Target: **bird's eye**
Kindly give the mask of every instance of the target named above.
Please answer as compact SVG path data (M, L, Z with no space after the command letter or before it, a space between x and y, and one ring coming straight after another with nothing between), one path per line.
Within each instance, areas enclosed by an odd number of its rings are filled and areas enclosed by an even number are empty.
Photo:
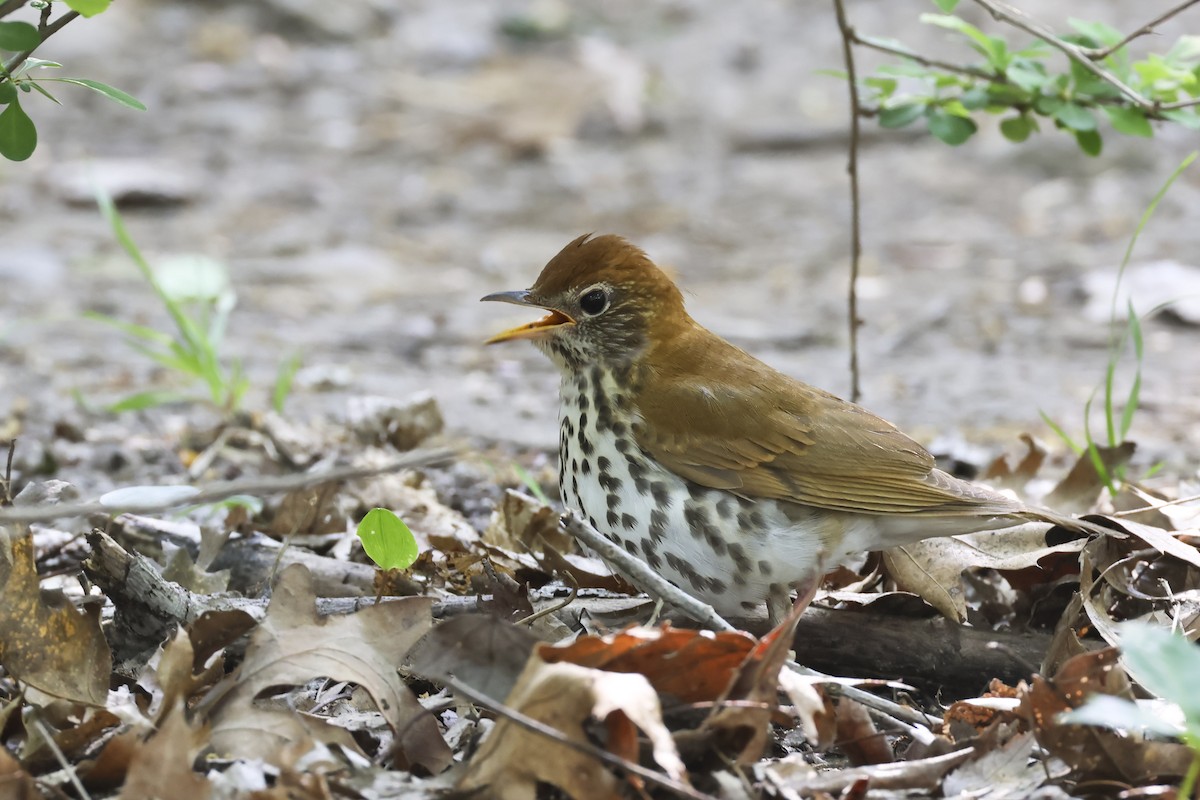
M601 313L608 307L609 299L605 290L597 287L587 291L579 298L579 306L584 313L590 316L595 316Z

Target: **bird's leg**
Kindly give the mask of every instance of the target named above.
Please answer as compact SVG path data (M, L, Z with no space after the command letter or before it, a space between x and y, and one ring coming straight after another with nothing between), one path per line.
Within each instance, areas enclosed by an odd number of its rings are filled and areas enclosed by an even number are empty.
M772 584L767 600L768 621L771 627L775 628L785 620L795 610L805 611L813 600L822 581L823 571L818 571L802 581L790 585L784 584ZM791 600L791 591L794 587L797 593L795 601Z

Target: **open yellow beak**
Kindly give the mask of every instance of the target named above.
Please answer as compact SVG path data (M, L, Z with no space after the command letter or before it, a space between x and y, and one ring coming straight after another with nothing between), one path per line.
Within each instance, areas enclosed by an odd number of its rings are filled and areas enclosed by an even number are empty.
M567 325L574 325L575 321L565 314L553 309L545 309L550 312L541 319L498 333L484 343L489 344L519 339L533 339ZM482 298L481 301L496 301L538 308L545 308L532 301L528 290L493 293Z

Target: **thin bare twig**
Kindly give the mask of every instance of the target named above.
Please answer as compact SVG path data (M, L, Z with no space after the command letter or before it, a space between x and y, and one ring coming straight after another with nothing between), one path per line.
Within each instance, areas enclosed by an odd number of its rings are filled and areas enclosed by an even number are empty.
M1200 2L1200 0L1187 0L1167 11L1130 33L1114 45L1103 48L1080 48L1088 57L1094 60L1102 60L1139 37L1153 33L1156 27L1172 18L1196 3Z
M924 66L996 83L1008 83L1004 76L974 66L956 64L926 57L904 47L894 45L869 37L860 36L856 30L850 29L849 34L853 43L877 51L906 58Z
M435 450L413 451L379 467L345 467L316 472L213 483L194 495L164 501L132 506L116 507L95 501L44 506L0 508L0 524L38 522L95 514L115 515L123 512L146 513L160 512L176 508L217 502L240 494L257 495L286 492L330 482L366 478L421 466L427 466L447 461L454 454L449 450Z
M722 617L710 606L693 597L665 579L639 558L612 543L583 520L573 511L568 511L562 518L562 523L567 532L591 549L626 577L640 590L657 599L661 599L708 628L718 631L737 631L735 627Z
M450 675L442 680L445 685L478 705L488 708L498 715L527 730L545 737L557 743L641 778L647 782L690 800L717 800L713 796L702 793L661 773L646 768L585 741L577 741L566 736L562 731L524 714L468 686Z
M0 492L0 507L11 505L13 500L12 491L12 466L15 452L15 448L17 440L14 438L9 441L7 451L6 467L2 481L2 492Z
M846 68L850 107L850 135L847 171L849 179L851 203L851 257L848 296L849 338L851 385L850 398L852 402L859 402L861 395L860 377L858 357L858 329L860 325L858 314L857 283L859 274L862 248L861 241L861 220L858 172L858 151L860 135L860 105L853 49L855 34L847 19L843 0L833 0L842 41L843 56Z
M0 19L20 9L26 4L27 0L5 0L5 2L0 3Z

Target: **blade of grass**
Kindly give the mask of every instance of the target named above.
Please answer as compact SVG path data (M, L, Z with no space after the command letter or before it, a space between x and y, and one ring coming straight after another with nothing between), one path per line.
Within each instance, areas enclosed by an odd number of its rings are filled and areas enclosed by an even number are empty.
M277 413L282 414L286 400L291 391L295 376L300 368L302 361L301 357L298 353L294 353L280 364L272 394L272 406Z
M1048 416L1044 410L1040 410L1039 413L1042 419L1051 429L1073 452L1077 456L1083 453L1083 448L1074 441L1065 431L1061 426Z
M1122 414L1119 439L1123 441L1132 426L1133 418L1139 405L1142 380L1142 367L1144 355L1144 347L1140 321L1130 300L1128 309L1129 315L1128 330L1134 346L1135 362L1135 371L1134 380ZM1120 442L1113 442L1114 446Z

